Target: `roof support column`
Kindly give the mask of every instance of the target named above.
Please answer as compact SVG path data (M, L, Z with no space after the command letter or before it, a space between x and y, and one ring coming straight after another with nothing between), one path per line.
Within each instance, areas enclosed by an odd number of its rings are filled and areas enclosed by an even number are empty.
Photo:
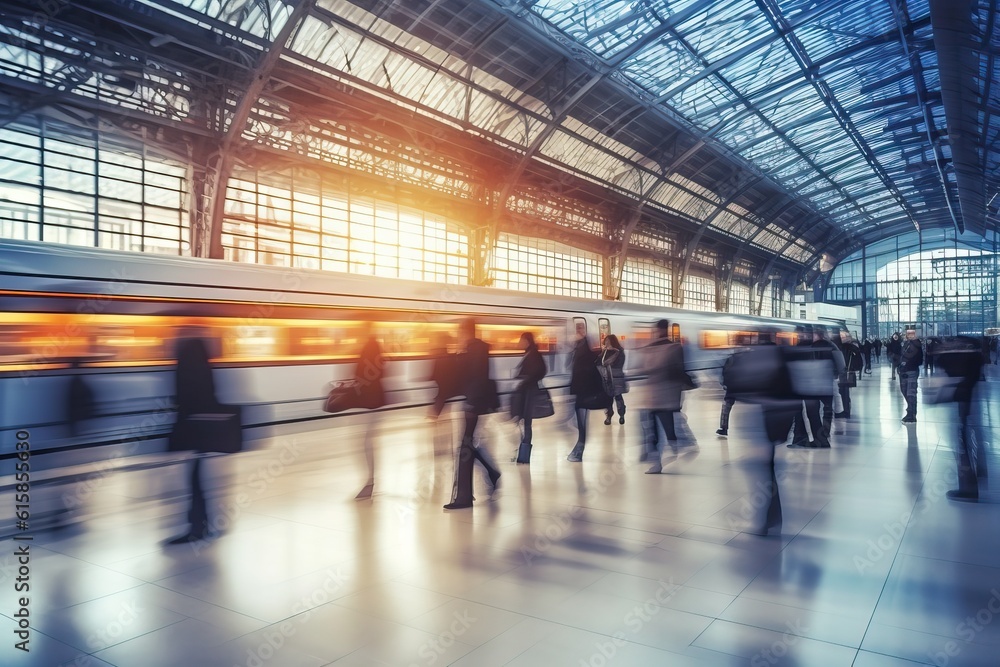
M217 154L208 160L202 197L205 203L196 203L195 207L203 207L210 215L199 215L201 228L193 234L192 255L221 259L225 256L222 245L222 223L225 209L226 191L235 161L234 150L238 142L242 141L242 134L254 106L258 101L270 77L270 73L279 60L289 39L313 6L315 0L299 0L269 48L262 56L253 73L251 81L237 104ZM203 227L207 222L208 230Z

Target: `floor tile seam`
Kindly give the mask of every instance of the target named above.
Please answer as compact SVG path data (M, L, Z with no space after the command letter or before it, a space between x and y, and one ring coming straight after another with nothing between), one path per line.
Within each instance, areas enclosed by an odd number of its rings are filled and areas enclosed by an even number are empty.
M126 639L104 647L104 648L88 653L88 655L105 660L96 654L126 643L168 628L188 620L195 620L182 614L177 614L182 617L181 619L173 622Z
M51 609L47 612L41 612L37 614L39 616L52 615L50 614L72 609L81 605L90 603L124 593L135 589L140 588L150 582L141 581L141 583L136 585L109 593L100 595L96 597L78 602L62 607ZM134 580L139 578L132 577Z
M864 632L862 636L861 645L863 646L866 639L867 639L883 596L900 554L900 549L907 536L912 521L913 511L920 497L922 497L927 486L927 479L925 474L922 478L922 482L919 493L913 495L913 503L909 510L911 518L904 527L903 533L899 538L893 551L892 558L888 568L885 572L883 583L878 596L872 609Z
M901 656L889 654L882 651L878 651L870 649L859 649L858 654L855 659L855 663L862 652L883 656L892 659L912 663L916 665L932 665L935 663L927 662L923 662L901 657Z
M224 607L213 602L199 597L160 585L159 582L147 582L150 584L171 593L191 598L196 601L204 603L220 609L241 615L263 623L267 626L273 624L269 620ZM208 622L196 617L189 617L203 622Z
M750 595L742 595L733 600L734 604L740 599L765 604L791 609L805 613L818 614L824 616L829 616L847 620L853 620L853 616L815 609L806 608L774 601L770 599L761 598ZM719 620L731 620L722 618L720 614ZM726 606L728 611L728 609L732 604Z
M900 630L939 638L943 641L952 641L960 644L969 645L1000 651L1000 641L993 643L984 643L973 640L971 641L963 640L955 636L943 635L936 632L922 630L901 626L894 623L879 622L878 625L884 626ZM955 625L961 625L964 620ZM977 631L976 636L981 635ZM891 656L895 658L901 656Z
M782 635L786 634L811 641L814 641L823 644L827 644L857 651L860 650L860 646L855 646L839 642L826 640L786 631L778 630L754 625L750 623L725 619L716 617L714 620L719 622L732 624ZM711 627L711 623L692 643L698 639L704 633Z

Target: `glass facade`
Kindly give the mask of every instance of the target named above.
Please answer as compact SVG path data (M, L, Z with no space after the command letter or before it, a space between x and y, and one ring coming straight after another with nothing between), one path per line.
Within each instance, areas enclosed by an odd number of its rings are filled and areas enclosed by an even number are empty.
M707 277L695 275L686 275L683 282L684 300L683 307L690 310L715 312L716 308L716 297L717 287L714 279Z
M833 302L863 304L866 317L866 335L888 337L894 332L915 326L919 336L982 335L985 329L998 326L997 298L998 264L993 240L938 231L921 235L914 233L881 242L848 258L835 269L826 292L826 300Z
M188 253L187 167L179 162L151 154L148 148L140 143L131 144L106 133L80 128L49 120L35 120L26 116L23 120L0 128L0 237L122 250L152 252L178 255Z
M732 313L749 315L751 312L751 291L750 287L739 282L733 281L730 288L728 307L728 312Z
M634 258L627 258L623 269L621 287L621 299L626 302L669 307L673 305L673 277L670 269L661 262L646 259Z
M548 240L505 233L501 233L497 241L494 263L495 267L494 287L527 292L598 299L602 298L602 259L600 255Z
M226 258L244 262L327 270L408 279L465 284L469 277L469 236L453 222L388 200L367 196L356 196L310 172L293 172L256 178L251 173L230 181L227 197L223 236Z

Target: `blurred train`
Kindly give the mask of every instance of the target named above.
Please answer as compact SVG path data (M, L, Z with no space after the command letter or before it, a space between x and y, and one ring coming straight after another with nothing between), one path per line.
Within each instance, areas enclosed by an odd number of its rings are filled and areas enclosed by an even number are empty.
M173 357L176 338L194 333L209 339L221 402L244 405L244 429L251 438L327 426L337 417L320 411L329 381L351 377L364 330L371 326L387 357L388 410L430 403L435 389L429 380L432 345L447 336L454 352L460 320L473 315L479 323L479 335L491 345L491 371L502 391L509 390L521 352L517 344L522 331L533 331L551 372L544 383L557 395L568 385L567 358L578 324L585 327L594 345L613 332L629 351L649 342L655 321L665 317L671 323L671 338L686 343L688 371L712 372L737 347L756 343L756 332L767 326L792 341L801 322L524 293L459 285L377 278L357 275L26 242L0 241L0 458L12 458L18 430L30 432L35 454L48 453L45 468L93 459L95 447L106 458L114 447L127 454L162 451L173 417Z

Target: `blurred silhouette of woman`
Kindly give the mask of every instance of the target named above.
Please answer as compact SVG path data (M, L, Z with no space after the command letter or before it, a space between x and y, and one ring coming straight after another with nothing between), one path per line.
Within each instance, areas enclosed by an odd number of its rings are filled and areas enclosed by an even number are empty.
M516 377L519 382L512 396L512 413L515 419L521 418L523 425L523 431L517 457L515 462L526 464L530 462L530 455L532 444L532 430L533 410L536 397L539 390L539 383L544 377L547 371L546 364L535 342L533 334L525 331L521 336L519 343L525 353L518 367Z
M626 407L623 397L626 387L624 371L625 357L625 352L616 335L610 334L604 339L600 361L601 367L607 370L602 372L606 391L614 400L618 410L619 424L624 424ZM610 426L614 411L614 405L610 405L605 411L606 417L604 424Z
M371 322L366 322L364 329L367 339L360 352L354 375L357 391L356 407L377 410L386 404L382 382L385 372L385 363L380 344L375 336ZM370 498L373 493L375 465L373 441L377 432L378 418L377 413L369 413L365 431L364 448L368 471L367 483L357 495L357 499Z

